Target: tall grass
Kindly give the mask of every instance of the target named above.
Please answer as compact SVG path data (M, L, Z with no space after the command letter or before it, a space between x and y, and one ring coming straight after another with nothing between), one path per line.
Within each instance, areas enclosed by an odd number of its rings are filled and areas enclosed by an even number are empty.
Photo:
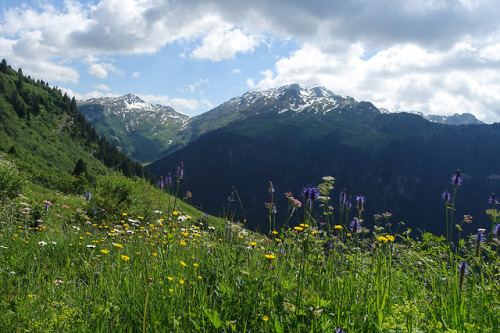
M446 238L431 234L413 235L410 230L392 234L388 227L390 214L386 213L373 231L363 227L349 229L346 208L336 222L328 206L333 180L329 178L327 186L320 187L322 196L301 203L290 200L290 214L300 215L300 223L286 226L267 236L254 233L227 219L207 216L169 194L139 182L132 184L125 180L113 177L102 180L91 200L48 192L29 191L0 203L0 327L7 332L363 332L498 332L500 328L500 304L498 234L477 244L475 237L463 239L454 247L450 247ZM113 202L106 192L121 193L116 187L129 190L133 195L120 202ZM109 210L101 211L108 197ZM313 210L323 211L314 219ZM460 269L463 262L467 263L467 270ZM363 221L360 210L356 220Z

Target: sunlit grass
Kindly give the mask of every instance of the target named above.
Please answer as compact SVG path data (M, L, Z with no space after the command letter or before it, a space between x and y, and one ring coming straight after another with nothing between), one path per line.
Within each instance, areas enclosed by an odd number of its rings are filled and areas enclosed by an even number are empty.
M390 213L381 219L373 231L360 226L355 232L341 219L334 221L332 216L313 218L314 203L309 207L299 223L271 232L268 236L252 233L236 222L208 216L177 199L175 207L171 195L151 189L149 211L131 207L97 223L88 208L92 205L81 197L64 196L51 192L28 192L0 204L0 279L1 301L0 326L7 331L58 332L70 331L113 332L127 331L170 332L224 331L245 332L332 332L344 330L348 332L498 332L500 323L500 302L498 244L497 237L485 238L478 256L475 238L463 240L450 249L445 238L430 234L414 235L408 230L395 234L388 227ZM469 265L461 276L459 268L463 261ZM291 212L304 213L295 206ZM46 211L45 202L51 203Z

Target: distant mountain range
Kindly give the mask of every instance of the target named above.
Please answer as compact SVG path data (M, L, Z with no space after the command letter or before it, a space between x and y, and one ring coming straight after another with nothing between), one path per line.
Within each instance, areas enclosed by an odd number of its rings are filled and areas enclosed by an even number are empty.
M315 86L308 88L295 84L272 89L251 91L232 99L203 114L190 118L167 106L146 103L137 96L130 94L121 97L92 99L84 101L78 103L78 109L97 130L99 134L103 135L120 148L135 159L142 162L151 162L183 147L192 141L206 133L257 114L268 113L288 113L292 114L305 113L313 113L324 114L331 112L346 112L349 108L365 104L375 112L386 112L386 110L379 110L372 104L368 102L359 102L351 97L342 97L321 86ZM413 112L430 121L452 125L481 124L472 114L468 114L448 116L425 116L421 113Z

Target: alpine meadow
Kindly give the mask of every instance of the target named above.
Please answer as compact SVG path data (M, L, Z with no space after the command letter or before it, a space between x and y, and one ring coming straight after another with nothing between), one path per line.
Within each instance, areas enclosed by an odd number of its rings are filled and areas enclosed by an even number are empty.
M22 69L13 69L4 58L0 65L0 302L1 332L429 332L499 332L500 328L500 221L497 192L500 186L500 124L483 124L471 115L425 117L414 113L387 113L370 103L340 96L321 86L306 87L294 84L267 90L251 91L192 118L165 106L149 104L134 95L77 101L42 80L25 76Z

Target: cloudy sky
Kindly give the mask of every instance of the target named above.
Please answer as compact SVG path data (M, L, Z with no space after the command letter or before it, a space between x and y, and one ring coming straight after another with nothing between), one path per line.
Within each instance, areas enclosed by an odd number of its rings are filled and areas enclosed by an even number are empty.
M188 115L196 115L250 90L270 88L292 83L299 83L307 86L321 84L338 94L372 102L379 108L447 115L470 112L484 122L500 122L500 4L495 0L198 0L0 0L0 54L14 69L21 68L25 74L57 86L80 99L102 96L134 93L149 102L169 105Z

